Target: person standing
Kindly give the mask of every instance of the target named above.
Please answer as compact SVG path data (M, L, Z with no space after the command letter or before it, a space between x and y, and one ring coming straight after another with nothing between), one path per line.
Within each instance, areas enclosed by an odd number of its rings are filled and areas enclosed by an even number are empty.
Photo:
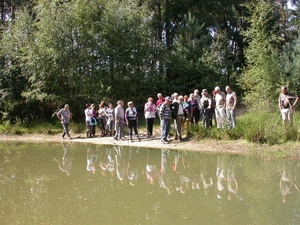
M92 137L91 129L91 125L90 125L92 117L93 117L93 112L91 108L91 105L90 104L86 104L86 108L84 112L85 112L85 116L86 128L87 137L90 138Z
M178 95L178 100L173 100L172 107L172 119L174 119L175 131L176 132L175 136L175 140L183 141L182 140L182 130L184 114L183 107L183 97L181 94L179 97Z
M92 117L90 123L90 125L92 137L95 137L96 129L97 121L96 117L97 119L97 112L95 108L95 104L91 104L91 108L93 116Z
M182 127L182 133L184 129L184 125L187 124L187 134L189 131L189 127L190 121L193 116L193 112L192 109L191 104L188 99L189 98L187 94L186 96L185 94L183 104L184 115L184 119Z
M115 135L113 134L114 132L114 126L115 128L114 121L114 108L112 103L109 103L105 113L107 118L107 125L109 133L109 136Z
M172 100L169 96L165 98L165 102L161 105L159 110L159 114L161 121L161 140L164 144L166 143L170 143L170 141L171 140L167 139L169 135L171 118L171 110Z
M137 128L138 118L137 114L137 110L134 106L132 101L130 101L127 103L128 107L125 112L125 117L126 123L129 128L129 140L132 141L132 130L134 130L134 132L139 142L140 140Z
M71 139L72 139L69 133L69 124L71 116L72 115L69 109L69 105L67 104L65 104L64 108L61 109L57 114L57 118L60 120L63 127L63 132L62 137L63 139L66 134L70 140Z
M158 93L157 96L158 100L156 102L156 106L158 110L159 108L165 101L165 97L164 99L161 93Z
M147 103L145 103L144 108L144 114L146 121L147 135L148 139L149 137L153 137L153 131L154 119L156 118L156 114L157 108L155 104L153 102L153 98L151 97L149 97Z
M283 123L285 126L287 122L288 122L292 124L293 120L294 108L298 103L299 101L299 97L294 94L290 92L288 92L287 86L282 86L281 89L281 93L280 93L278 102L279 104L279 108L281 112Z
M123 105L124 107L124 103L123 100L119 100L117 103L117 107L115 109L115 127L116 133L114 137L114 139L119 141L120 139L124 140L124 117L125 115Z
M226 86L226 93L227 91L226 100L226 114L228 121L228 129L234 129L236 126L236 113L237 97L236 93L233 91L232 90L230 86Z
M207 128L211 127L212 114L211 111L212 105L212 101L211 97L208 93L207 89L203 89L202 92L202 96L200 100L200 104L202 117L203 125L206 129Z
M105 136L106 134L106 122L107 124L106 117L106 113L107 107L106 109L105 102L103 101L101 101L100 105L99 103L98 116L98 121L101 132L101 137Z
M225 120L226 112L225 114L226 97L224 92L222 92L219 86L216 86L215 89L216 93L215 100L215 113L217 124L217 129L226 127L225 126Z
M191 93L189 99L189 101L191 105L193 113L192 112L191 119L191 124L198 126L198 123L200 116L199 117L200 112L199 107L199 103L195 97L193 93Z

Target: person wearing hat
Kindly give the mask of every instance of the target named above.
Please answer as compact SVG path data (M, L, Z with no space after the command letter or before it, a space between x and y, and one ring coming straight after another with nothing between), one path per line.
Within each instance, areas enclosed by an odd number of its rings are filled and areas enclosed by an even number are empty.
M125 112L125 117L126 123L129 128L129 141L132 141L132 130L134 130L134 132L139 142L140 140L137 128L138 118L137 114L137 110L134 106L133 102L131 101L130 101L127 103L128 107Z
M228 121L228 129L235 128L236 124L236 115L235 111L237 102L237 96L235 92L233 91L232 90L230 86L226 86L226 89L225 89L227 93L226 98L226 114Z
M226 118L225 108L226 100L225 93L221 91L220 87L218 86L216 86L215 89L216 93L215 100L215 113L217 124L217 129L226 127L225 126L225 116Z
M212 126L212 115L211 111L212 107L212 101L211 97L208 93L207 89L203 89L202 92L202 96L200 100L201 111L203 123L203 125L206 129L207 128Z
M170 142L170 140L168 138L170 130L171 114L171 112L172 98L168 96L165 99L165 101L161 106L159 110L159 116L161 120L161 141L165 144L171 143Z

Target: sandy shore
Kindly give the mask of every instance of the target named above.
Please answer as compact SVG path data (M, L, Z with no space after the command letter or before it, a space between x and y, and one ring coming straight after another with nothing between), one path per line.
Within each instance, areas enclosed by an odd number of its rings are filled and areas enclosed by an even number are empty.
M73 134L71 140L67 139L62 139L61 134L47 135L49 134L36 134L34 135L0 135L0 142L15 141L42 142L48 141L49 142L62 142L60 141L68 142L72 142L89 143L105 145L120 145L125 146L144 147L148 148L169 149L174 149L192 151L202 152L221 153L244 154L248 154L253 148L257 148L257 146L252 145L242 140L231 141L227 141L201 140L185 139L181 142L173 139L169 144L163 144L160 140L159 134L152 138L147 138L146 135L141 135L141 139L140 143L135 137L131 143L127 140L114 141L113 137L100 137L86 138L84 134Z

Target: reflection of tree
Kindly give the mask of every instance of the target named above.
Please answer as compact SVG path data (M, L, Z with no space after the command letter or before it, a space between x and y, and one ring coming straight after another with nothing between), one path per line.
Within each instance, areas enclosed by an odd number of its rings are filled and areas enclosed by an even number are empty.
M65 172L69 177L71 175L72 163L72 158L70 157L70 153L69 148L71 144L69 141L66 145L64 142L62 144L64 151L62 158L59 163L58 167L61 171Z

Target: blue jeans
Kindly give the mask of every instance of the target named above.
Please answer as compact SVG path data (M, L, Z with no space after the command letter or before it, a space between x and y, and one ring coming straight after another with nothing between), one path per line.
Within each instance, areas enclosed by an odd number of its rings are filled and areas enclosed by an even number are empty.
M235 110L229 109L227 107L226 111L226 115L228 120L228 129L234 129L236 126L236 115Z
M161 122L161 140L166 140L169 134L170 130L170 121L172 120L168 119L162 119Z

